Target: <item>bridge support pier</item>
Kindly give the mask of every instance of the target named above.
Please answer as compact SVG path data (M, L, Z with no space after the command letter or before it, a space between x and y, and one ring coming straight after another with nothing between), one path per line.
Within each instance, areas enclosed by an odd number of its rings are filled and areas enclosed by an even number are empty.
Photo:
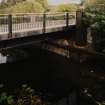
M77 28L76 37L76 45L81 45L81 46L86 44L87 38L87 32L84 26L83 25L82 16L83 18L83 9L78 9L76 13L76 30Z

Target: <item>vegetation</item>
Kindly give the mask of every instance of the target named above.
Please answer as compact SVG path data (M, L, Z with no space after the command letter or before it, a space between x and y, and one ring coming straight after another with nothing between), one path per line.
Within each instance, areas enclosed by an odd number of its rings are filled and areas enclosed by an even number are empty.
M103 52L105 48L105 0L99 0L95 1L97 0L91 0L93 1L88 2L90 1L86 2L85 7L86 7L85 9L83 21L84 21L84 25L91 29L91 33L93 40L93 46L95 49L96 50L100 52Z
M52 6L50 7L50 11L55 12L68 12L66 11L71 12L77 11L76 10L78 6L74 4L63 4L56 6Z
M17 4L18 3L25 1L26 0L2 0L1 4L0 5L1 8L4 8L12 6Z
M13 13L27 13L27 12L29 13L34 12L32 13L39 12L43 12L44 10L44 9L41 5L40 3L36 2L37 3L33 2L29 1L31 2L26 2L20 3L10 8L10 12Z
M42 98L41 94L37 92L37 94L34 89L33 89L29 86L27 84L23 84L23 85L17 88L16 88L10 92L11 91L7 92L9 91L5 91L5 86L2 84L0 84L0 91L1 89L0 94L0 105L42 105ZM43 104L46 105L48 105L49 102L45 102L43 99Z
M41 4L43 8L48 9L48 5L47 0L37 0L35 1Z
M26 13L34 12L32 13L38 12L42 12L46 10L47 8L47 1L45 0L7 0L6 2L2 2L0 8L0 13L25 13L28 12Z
M68 12L75 11L76 11L77 7L77 5L71 4L64 4L57 6L49 6L47 0L2 0L1 4L0 5L0 13L23 13L30 12L28 13L33 12L39 12L50 11L51 9L51 12L63 12L70 11Z

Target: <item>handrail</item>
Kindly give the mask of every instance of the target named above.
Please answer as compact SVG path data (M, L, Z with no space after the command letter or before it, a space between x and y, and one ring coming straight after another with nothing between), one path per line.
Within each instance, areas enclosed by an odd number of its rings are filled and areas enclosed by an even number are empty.
M5 14L0 14L0 16L4 16L13 15L38 15L49 14L53 14L51 15L56 14L66 14L67 13L72 14L76 14L76 12L44 12L46 13L42 12L44 13L17 13Z
M7 36L12 38L12 33L15 31L19 31L29 29L41 28L43 31L44 34L46 32L46 28L53 26L51 27L53 27L61 25L62 27L66 27L66 28L70 25L68 24L72 24L73 18L75 21L76 17L75 19L76 15L76 12L48 12L50 13L46 12L48 13L24 13L8 14L0 14L0 30L1 30L0 32L7 32L9 36ZM70 17L70 16L74 16L75 17ZM71 18L71 22L70 21Z

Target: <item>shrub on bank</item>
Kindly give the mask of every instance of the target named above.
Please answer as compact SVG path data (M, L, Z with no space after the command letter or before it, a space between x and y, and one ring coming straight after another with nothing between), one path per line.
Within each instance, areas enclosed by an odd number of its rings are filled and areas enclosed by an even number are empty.
M18 4L12 7L11 6L10 12L13 13L32 13L43 12L44 10L44 9L41 4L40 4L37 2L21 2L23 3L18 3Z
M41 3L40 5L40 3L33 0L27 1L29 0L22 2L18 3L15 5L3 8L0 8L0 13L6 14L13 13L34 13L43 12L44 10L44 6L43 8Z
M5 90L5 86L3 84L2 88L0 83L0 91L1 89L0 94L0 105L42 105L42 101L41 96L35 93L34 89L33 89L29 86L27 84L23 84L22 86L17 88L13 90L12 91L12 92L3 91ZM44 102L43 104L45 104Z
M60 12L68 12L66 11L71 12L75 12L77 10L77 6L73 4L62 4L58 6L57 6L55 10L55 11Z
M96 0L98 1L94 3L89 5L90 4L86 5L86 7L84 11L84 17L83 19L84 25L91 29L92 40L93 42L93 46L96 51L103 52L103 51L105 48L105 0Z

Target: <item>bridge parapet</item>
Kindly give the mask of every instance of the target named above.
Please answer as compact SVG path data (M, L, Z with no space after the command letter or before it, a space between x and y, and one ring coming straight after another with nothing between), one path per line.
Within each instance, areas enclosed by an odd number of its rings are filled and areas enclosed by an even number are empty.
M7 15L9 14L0 15L0 38L1 40L5 40L13 38L22 37L30 35L29 33L36 35L55 31L62 30L65 28L63 27L69 27L67 26L75 25L76 23L76 13L72 12L74 13L33 13L19 14Z

